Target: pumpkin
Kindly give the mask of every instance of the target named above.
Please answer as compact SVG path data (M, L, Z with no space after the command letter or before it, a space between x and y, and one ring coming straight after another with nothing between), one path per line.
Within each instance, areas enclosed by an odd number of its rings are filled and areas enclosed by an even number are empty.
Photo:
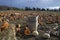
M40 35L39 34L37 30L35 31L34 32L33 30L32 35L36 36Z
M10 17L10 20L14 21L14 17Z
M30 30L25 30L24 33L25 31L25 35L30 35Z
M50 34L46 33L45 32L42 36L44 37L42 38L48 38L46 39L50 38Z
M3 28L7 29L9 27L9 23L5 21L2 26L1 28Z
M30 35L31 32L30 31L27 27L26 30L24 30L25 35Z

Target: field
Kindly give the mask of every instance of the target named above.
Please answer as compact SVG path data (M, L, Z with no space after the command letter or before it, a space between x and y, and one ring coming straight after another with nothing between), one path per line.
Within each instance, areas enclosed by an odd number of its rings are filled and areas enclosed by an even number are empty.
M32 38L29 39L28 37L27 40L34 40L32 39L37 40L38 39L39 40L41 40L39 38L41 34L42 36L43 34L41 33L45 33L47 31L51 31L51 32L53 35L53 37L52 35L50 39L47 40L58 40L60 36L59 35L60 35L59 33L60 33L60 32L59 28L60 30L60 12L56 12L48 11L20 11L14 10L11 10L7 11L0 11L0 27L3 23L3 21L8 21L8 23L12 23L16 25L21 24L22 28L23 26L26 27L27 23L27 17L31 15L33 16L37 16L38 14L39 18L38 20L39 24L38 28L39 34L38 38L31 37L33 38L31 39ZM58 34L57 32L58 35L53 34L54 32L58 31L59 31L59 32ZM52 29L56 27L58 27L58 28L54 30L55 29ZM46 39L41 39L44 40ZM59 30L57 30L57 29L58 29ZM58 38L57 39L57 37L58 37ZM26 39L25 38L25 40L26 40Z
M8 17L12 14L12 15L16 15L17 16L16 19L20 17L20 18L24 19L23 18L27 16L32 15L34 16L39 15L39 24L43 25L45 23L49 23L47 24L52 23L59 23L60 22L59 18L60 20L60 12L56 12L46 11L16 11L10 10L12 11L2 11L1 10L0 15L4 16L8 16ZM14 16L13 19L11 18L13 17L10 17L13 21L14 20ZM6 19L10 19L9 18L6 17ZM47 22L44 21L45 19L46 21ZM18 15L19 15L19 16L18 17Z

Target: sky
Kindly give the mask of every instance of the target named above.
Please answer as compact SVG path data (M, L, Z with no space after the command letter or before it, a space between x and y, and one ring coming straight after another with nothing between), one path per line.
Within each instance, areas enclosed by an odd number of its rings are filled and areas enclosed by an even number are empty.
M60 0L0 0L0 5L2 5L14 7L22 8L29 7L34 8L32 7L44 8L59 8L60 6Z

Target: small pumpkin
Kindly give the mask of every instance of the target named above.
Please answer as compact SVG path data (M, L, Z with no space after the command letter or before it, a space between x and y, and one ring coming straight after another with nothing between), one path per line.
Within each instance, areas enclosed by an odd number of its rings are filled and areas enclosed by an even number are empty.
M14 17L10 17L10 20L14 21Z
M31 32L27 27L26 30L24 30L25 35L30 35Z
M39 34L37 30L35 31L34 32L33 30L32 35L36 36L40 35Z

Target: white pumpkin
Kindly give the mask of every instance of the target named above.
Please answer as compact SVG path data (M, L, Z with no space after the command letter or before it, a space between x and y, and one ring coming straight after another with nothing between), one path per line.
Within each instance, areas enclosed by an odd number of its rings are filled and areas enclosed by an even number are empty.
M50 38L50 34L46 33L44 33L43 36L43 38Z
M38 31L34 31L33 30L32 35L37 36L39 35Z

